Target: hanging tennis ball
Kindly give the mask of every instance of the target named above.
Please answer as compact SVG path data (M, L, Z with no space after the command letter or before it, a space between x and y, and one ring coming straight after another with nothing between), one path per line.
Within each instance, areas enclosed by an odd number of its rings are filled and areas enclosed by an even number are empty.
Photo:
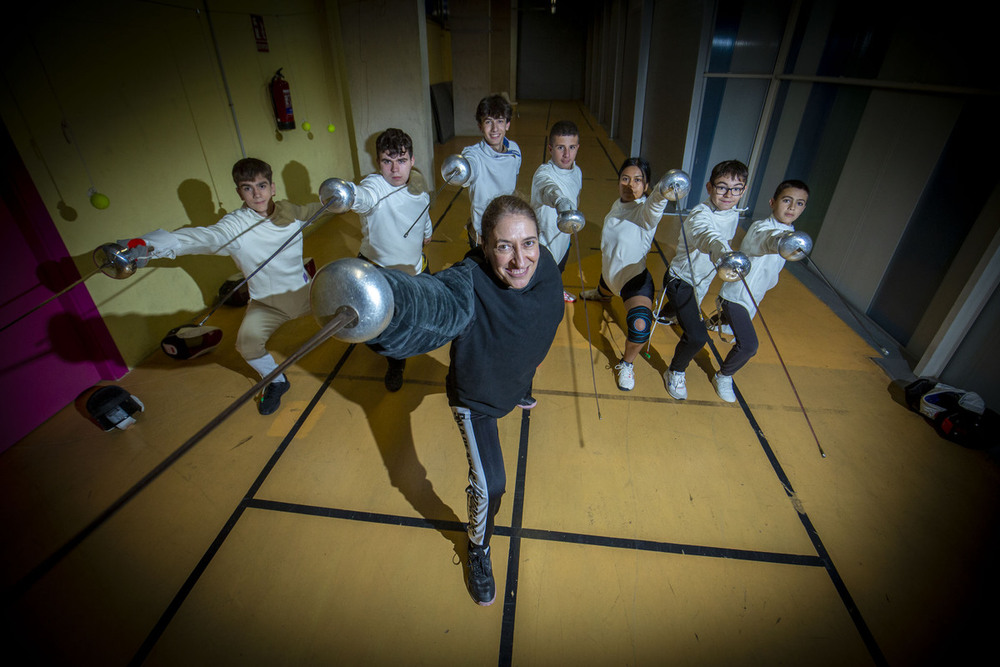
M307 122L303 122L302 125L302 129L307 132L311 130L311 123Z
M327 131L331 133L332 133L335 131L335 127L332 123L327 126Z
M109 198L104 194L94 191L90 197L90 203L94 208L102 210L108 208L110 204Z

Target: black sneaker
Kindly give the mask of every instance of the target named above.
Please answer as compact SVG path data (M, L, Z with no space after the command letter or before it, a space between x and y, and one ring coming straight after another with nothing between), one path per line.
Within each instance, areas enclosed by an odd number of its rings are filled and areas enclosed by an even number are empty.
M390 392L396 392L401 389L403 382L403 367L390 365L387 370L384 377L385 388Z
M518 402L518 407L523 408L521 409L529 410L537 406L537 400L529 393L522 398Z
M281 396L290 389L290 383L287 379L282 382L272 382L266 386L258 402L258 412L262 415L269 415L275 412L280 405Z
M467 587L474 601L481 606L489 606L494 602L496 595L496 590L488 547L484 547L470 543L468 549L468 566Z
M674 325L677 321L676 313L672 305L668 301L655 316L658 323L665 325Z

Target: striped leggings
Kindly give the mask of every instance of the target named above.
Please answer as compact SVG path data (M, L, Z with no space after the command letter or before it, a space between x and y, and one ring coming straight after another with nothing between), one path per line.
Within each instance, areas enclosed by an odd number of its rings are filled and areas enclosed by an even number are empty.
M466 448L469 465L469 484L466 490L468 497L468 536L472 544L488 547L490 538L494 530L494 518L499 509L506 484L505 470L496 419L463 407L452 406L454 416Z

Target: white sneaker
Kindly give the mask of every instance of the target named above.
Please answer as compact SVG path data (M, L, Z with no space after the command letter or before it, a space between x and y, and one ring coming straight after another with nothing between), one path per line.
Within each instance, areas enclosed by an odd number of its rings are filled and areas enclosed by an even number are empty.
M684 372L673 372L668 369L664 374L664 378L668 394L675 399L679 400L683 400L687 398L686 379Z
M611 300L611 296L602 294L598 288L594 288L581 292L580 297L586 301L606 302Z
M718 314L711 316L706 323L706 328L710 331L714 331L727 336L734 336L733 332L730 325L721 323Z
M564 302L569 303L573 303L576 301L576 297L564 290L564 295L563 293L564 301Z
M727 376L720 373L716 373L713 378L712 383L719 397L726 402L731 403L736 402L736 397L733 388L733 383L732 376Z
M677 318L675 314L663 312L667 309L665 309L656 315L656 321L661 324L669 326L677 323Z
M617 381L619 389L625 391L629 391L633 389L635 383L634 368L632 363L628 363L623 360L619 364L615 366L615 370L618 371Z
M715 324L709 326L708 330L717 332L722 335L731 337L735 335L733 332L730 325L726 324Z

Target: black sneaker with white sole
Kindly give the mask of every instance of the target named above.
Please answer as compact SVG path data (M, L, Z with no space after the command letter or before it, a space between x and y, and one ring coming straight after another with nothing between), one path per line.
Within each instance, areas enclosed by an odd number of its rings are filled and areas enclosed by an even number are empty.
M290 389L290 381L287 380L279 382L272 382L266 386L261 395L257 406L259 414L264 415L269 415L275 412L280 405L281 396Z
M529 410L537 406L537 401L529 392L523 398L518 401L518 407L523 408L521 409Z
M474 601L481 606L489 606L495 601L496 591L491 562L489 548L470 543L468 547L468 558L467 587Z
M676 311L671 303L667 302L656 315L655 317L658 323L669 326L675 324L677 321Z

